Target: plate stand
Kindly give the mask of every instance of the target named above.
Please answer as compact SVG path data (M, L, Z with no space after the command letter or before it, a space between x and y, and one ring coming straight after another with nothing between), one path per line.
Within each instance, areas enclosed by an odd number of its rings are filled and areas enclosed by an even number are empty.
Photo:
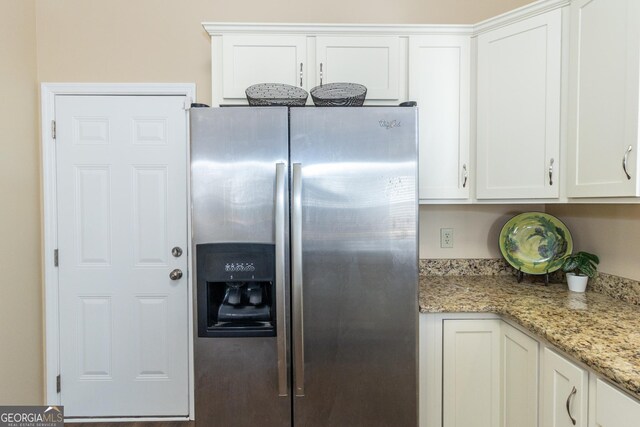
M519 267L517 274L517 283L521 283L524 277L525 273L524 274L520 268ZM547 271L544 276L544 281L545 285L548 285L549 283L549 272Z

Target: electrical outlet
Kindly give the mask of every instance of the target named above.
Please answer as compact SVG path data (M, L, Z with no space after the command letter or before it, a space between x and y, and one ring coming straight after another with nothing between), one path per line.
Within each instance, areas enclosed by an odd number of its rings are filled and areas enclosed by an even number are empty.
M443 248L453 248L453 228L441 228L440 231L440 247Z

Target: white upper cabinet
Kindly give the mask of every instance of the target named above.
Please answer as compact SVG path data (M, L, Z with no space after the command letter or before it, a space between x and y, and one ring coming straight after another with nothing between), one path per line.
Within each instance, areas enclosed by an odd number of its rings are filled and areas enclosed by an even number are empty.
M414 36L409 39L409 99L417 101L419 109L419 163L420 167L419 186L419 200L440 199L469 199L469 193L471 165L469 159L470 55L470 37L466 35L435 35L431 36Z
M559 190L561 94L561 44L562 10L556 9L479 35L477 41L478 46L477 59L477 177L476 190L478 199L510 199L559 198Z
M570 87L567 196L572 197L611 197L640 196L638 181L638 122L640 23L640 2L636 0L572 0L571 7Z
M357 30L347 27L353 34L344 35L334 34L315 34L314 30L322 27L297 27L293 25L278 29L284 32L291 30L292 34L276 34L267 24L264 31L252 26L245 32L241 23L234 28L232 24L220 24L227 32L209 32L212 36L212 85L214 106L229 104L247 104L245 93L246 88L256 83L282 83L303 88L308 91L317 85L338 82L358 83L367 87L366 104L396 105L406 99L406 78L407 70L406 37L403 45L400 35L357 35Z
M250 86L259 83L283 83L307 89L305 76L306 54L306 37L302 36L268 35L231 35L223 36L220 44L221 52L220 66L222 74L221 79L217 76L214 63L214 99L216 104L235 103L246 104L245 89ZM216 79L219 79L218 85L221 93L216 93Z
M397 100L401 99L400 90L400 38L396 36L317 36L316 41L316 58L315 71L317 84L323 84L341 82L348 82L361 84L367 87L367 100Z

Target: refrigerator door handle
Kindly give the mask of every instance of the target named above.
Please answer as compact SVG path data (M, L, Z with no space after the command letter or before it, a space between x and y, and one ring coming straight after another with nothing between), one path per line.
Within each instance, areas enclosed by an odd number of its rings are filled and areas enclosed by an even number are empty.
M285 218L285 205L286 201L285 192L285 183L286 175L285 163L276 163L276 194L275 217L275 246L276 270L275 274L277 303L276 301L277 343L278 385L279 396L288 396L287 342L286 332L287 330L286 319L286 315L285 244L286 233Z
M302 271L302 227L301 172L302 166L299 162L292 165L293 172L292 181L292 196L291 231L292 237L291 241L292 255L292 286L293 308L293 334L294 366L295 396L300 397L304 397L304 344L303 315L303 294Z

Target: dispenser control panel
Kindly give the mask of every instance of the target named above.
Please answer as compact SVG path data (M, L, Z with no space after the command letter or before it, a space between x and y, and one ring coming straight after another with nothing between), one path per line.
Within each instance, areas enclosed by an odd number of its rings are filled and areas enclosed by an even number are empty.
M199 273L202 267L207 281L273 280L274 270L274 245L258 244L208 244L206 245L198 245L197 249L199 260Z
M226 272L253 272L256 270L255 263L251 262L230 262L226 263L224 268Z

